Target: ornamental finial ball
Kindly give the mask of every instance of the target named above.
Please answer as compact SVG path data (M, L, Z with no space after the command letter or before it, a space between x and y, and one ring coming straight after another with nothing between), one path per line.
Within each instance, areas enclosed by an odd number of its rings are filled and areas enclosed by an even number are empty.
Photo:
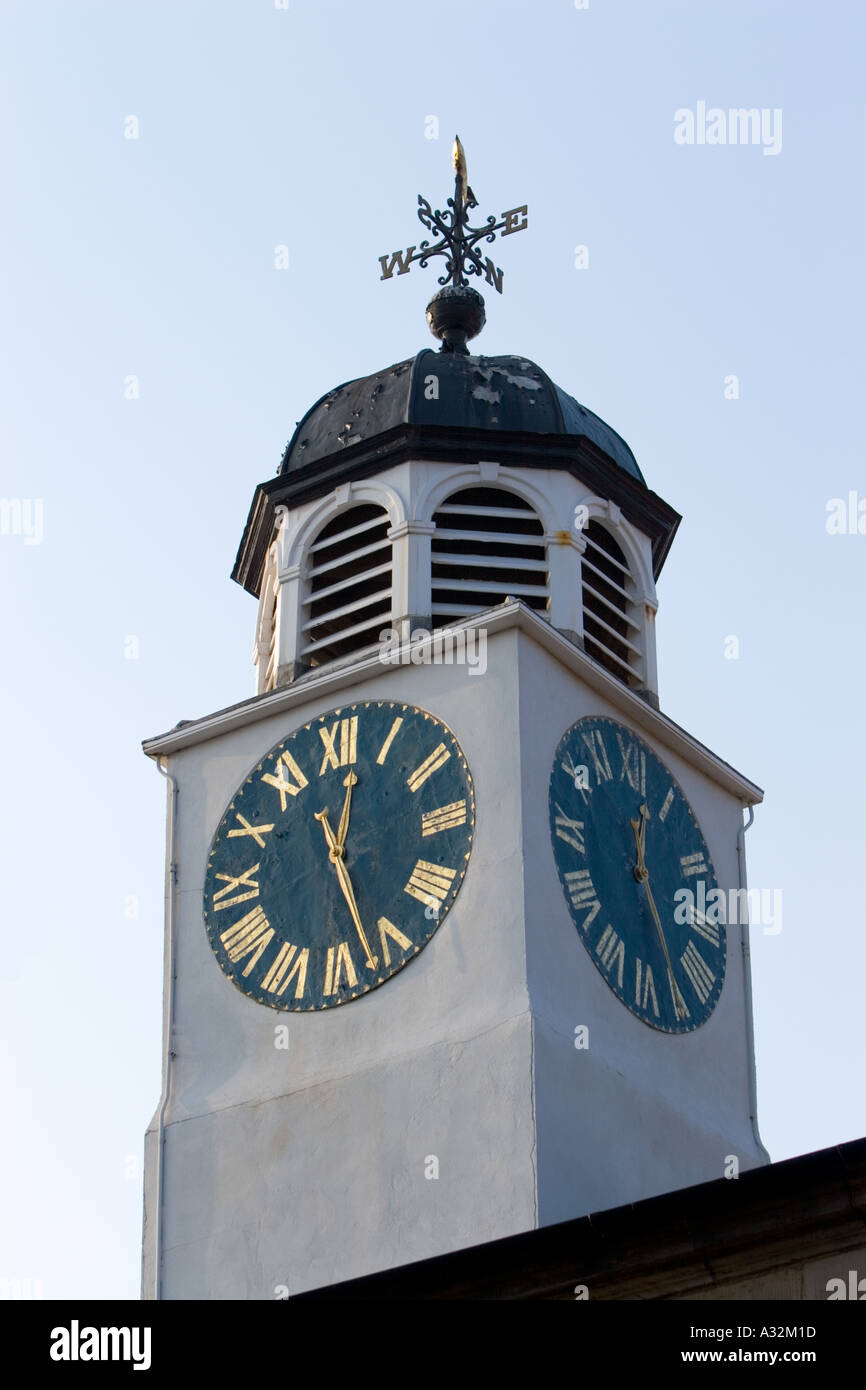
M439 290L432 298L427 306L426 317L431 333L441 341L443 352L468 353L467 340L477 336L484 325L486 316L483 298L479 292L468 286L458 286L448 285Z

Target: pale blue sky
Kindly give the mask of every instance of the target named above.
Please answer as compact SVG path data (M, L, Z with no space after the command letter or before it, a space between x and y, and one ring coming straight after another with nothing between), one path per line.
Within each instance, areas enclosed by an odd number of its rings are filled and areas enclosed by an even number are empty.
M568 0L428 5L264 0L5 2L0 10L4 313L0 497L43 501L43 543L2 534L5 938L1 961L5 1089L0 1278L41 1279L47 1296L137 1297L141 1175L124 1175L159 1098L164 787L139 740L251 694L255 603L228 578L255 484L272 475L296 420L324 390L431 345L423 317L434 269L379 283L377 256L417 240L416 193L440 204L450 190L450 136L460 131L481 213L529 203L529 230L499 247L506 293L487 292L488 324L476 350L527 354L628 440L649 484L685 517L659 584L659 662L662 708L768 792L747 840L750 883L784 891L783 932L753 937L760 1128L774 1159L861 1136L864 948L864 535L827 535L827 499L866 491L862 422L864 363L864 9L859 3L753 0L592 0L584 12ZM782 152L766 157L759 146L676 145L673 112L698 104L782 110ZM274 270L274 246L290 246L290 270ZM589 246L589 269L574 269L574 245ZM140 377L140 399L123 399L127 375ZM724 378L739 376L740 399L724 399ZM724 659L727 636L739 637L740 659ZM123 138L128 115L139 118L140 139ZM427 116L438 116L441 139L425 139ZM139 659L125 659L126 638L138 639Z

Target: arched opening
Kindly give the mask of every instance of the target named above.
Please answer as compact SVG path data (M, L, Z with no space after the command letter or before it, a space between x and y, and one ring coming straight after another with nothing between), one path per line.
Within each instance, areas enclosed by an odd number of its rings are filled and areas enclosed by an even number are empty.
M610 532L593 518L583 530L586 548L582 558L582 596L585 651L614 675L633 688L643 683L643 657L641 647L641 627L633 618L635 585L624 552Z
M537 612L546 613L549 606L549 582L543 525L532 507L520 497L501 488L467 487L452 493L437 509L432 519L436 527L432 540L432 621L435 629L504 601L507 596L518 597Z
M390 517L383 507L365 502L342 512L319 531L307 554L306 593L303 600L300 657L305 664L313 666L349 655L377 641L381 627L390 625L392 590L392 544L388 536Z

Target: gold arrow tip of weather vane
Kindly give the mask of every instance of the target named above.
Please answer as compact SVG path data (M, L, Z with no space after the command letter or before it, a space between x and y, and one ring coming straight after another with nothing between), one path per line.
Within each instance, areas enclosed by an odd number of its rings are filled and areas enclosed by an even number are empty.
M467 168L465 152L461 142L459 136L455 135L452 151L452 158L456 175L460 179L464 195L467 187Z

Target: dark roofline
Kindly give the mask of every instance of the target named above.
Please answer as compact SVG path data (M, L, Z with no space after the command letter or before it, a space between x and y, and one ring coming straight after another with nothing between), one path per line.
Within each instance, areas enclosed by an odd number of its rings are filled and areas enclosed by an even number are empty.
M706 1297L732 1283L786 1266L862 1248L866 1226L866 1138L741 1173L736 1180L723 1178L610 1210L297 1295L294 1301L521 1300L574 1300L575 1285L586 1284L591 1300L669 1299L697 1294Z

